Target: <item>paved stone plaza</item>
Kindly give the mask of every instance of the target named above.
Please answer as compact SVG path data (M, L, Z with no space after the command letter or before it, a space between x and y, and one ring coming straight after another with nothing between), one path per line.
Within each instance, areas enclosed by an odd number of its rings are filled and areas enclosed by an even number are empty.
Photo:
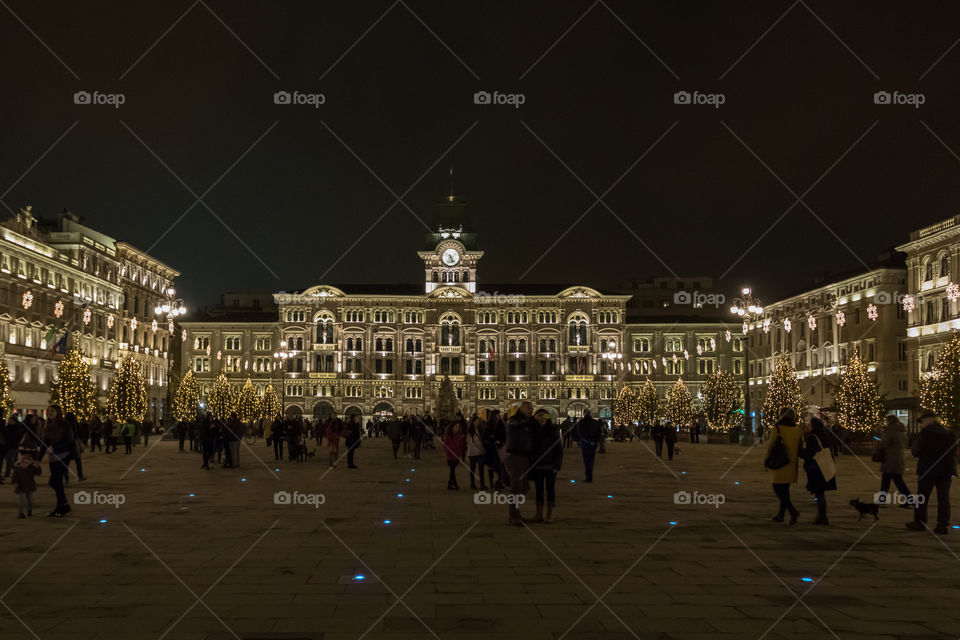
M125 496L122 506L77 506L60 521L42 517L51 506L52 491L42 485L33 518L19 521L11 486L2 485L3 505L0 638L55 640L105 638L231 639L486 638L957 638L960 634L956 589L960 570L960 529L943 538L904 529L909 512L891 507L861 522L847 502L854 497L870 500L879 483L869 459L849 456L839 459L840 490L830 495L830 528L811 526L815 510L806 493L795 491L802 521L795 527L770 522L776 503L761 467L760 451L732 445L683 445L682 454L667 466L658 462L644 443L611 443L599 458L595 484L583 484L577 449L567 449L553 525L506 526L506 507L474 504L465 469L459 470L461 492L445 490L447 468L439 451L427 451L421 461L392 460L387 440L365 440L358 454L359 470L348 470L344 461L328 474L321 454L306 463L275 462L262 441L241 453L241 470L202 471L196 454L178 454L175 443L152 441L150 451L137 447L133 456L88 454L85 458L86 483L70 482L68 497L80 490ZM275 505L276 491L325 494L324 505ZM724 494L721 506L673 503L675 491ZM915 471L908 469L906 479L915 487Z

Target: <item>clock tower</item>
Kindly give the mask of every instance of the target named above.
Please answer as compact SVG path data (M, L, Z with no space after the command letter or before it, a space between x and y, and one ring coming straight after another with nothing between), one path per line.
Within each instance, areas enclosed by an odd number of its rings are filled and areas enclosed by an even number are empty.
M472 293L477 293L477 263L484 253L475 249L475 234L467 231L466 202L452 195L436 205L431 227L437 230L427 234L425 249L417 253L424 262L425 274L425 292L430 293L442 287L460 287Z

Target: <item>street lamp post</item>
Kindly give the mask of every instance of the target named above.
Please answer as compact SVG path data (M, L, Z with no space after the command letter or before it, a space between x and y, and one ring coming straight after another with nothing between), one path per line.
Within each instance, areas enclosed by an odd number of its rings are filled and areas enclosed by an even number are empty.
M287 349L287 341L280 341L280 349L273 354L275 361L275 367L280 369L281 403L281 415L285 415L285 362L293 355L292 351Z
M168 326L169 340L167 347L167 405L164 409L168 409L171 405L172 395L171 383L173 378L173 367L174 337L176 329L175 321L187 313L187 309L182 298L177 298L175 288L169 287L163 292L165 297L162 303L157 305L154 309L154 318L165 318ZM154 407L154 421L157 422L156 407Z
M749 384L750 380L749 367L749 326L752 320L762 316L763 309L760 299L753 297L751 287L745 287L740 291L741 295L734 299L729 312L743 319L744 361L744 407L743 432L741 439L741 444L752 444L754 437L750 403L750 391Z

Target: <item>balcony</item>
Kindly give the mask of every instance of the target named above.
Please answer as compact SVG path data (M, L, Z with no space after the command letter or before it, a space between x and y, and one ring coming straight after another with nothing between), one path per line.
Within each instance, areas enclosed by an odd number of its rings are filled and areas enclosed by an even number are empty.
M590 349L589 345L568 345L567 348L568 353L589 353Z
M319 342L313 342L313 351L336 351L336 344L331 342L325 342L327 343Z
M438 353L457 354L461 353L462 347L459 345L439 345L438 348Z

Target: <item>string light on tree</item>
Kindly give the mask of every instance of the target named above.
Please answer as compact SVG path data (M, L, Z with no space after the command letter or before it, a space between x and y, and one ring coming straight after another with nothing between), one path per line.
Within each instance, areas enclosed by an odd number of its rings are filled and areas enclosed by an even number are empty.
M765 426L770 427L774 426L785 408L792 408L798 418L802 417L806 402L798 381L790 356L785 354L777 357L766 394L762 410L762 421Z
M189 421L196 419L200 393L199 385L192 371L188 371L181 381L174 396L173 402L175 415L178 420Z
M676 425L686 425L690 423L694 415L693 400L691 393L681 379L678 379L674 385L667 393L665 408L665 414L668 419Z
M867 315L870 320L875 321L877 320L879 314L877 305L871 303L867 307Z
M638 416L641 421L646 424L652 424L658 420L661 412L659 397L655 386L648 377L644 384L636 395L638 402L639 412Z
M231 412L235 410L234 395L226 375L220 373L216 379L213 387L209 395L207 404L210 411L214 418L224 419L228 418Z
M237 412L240 419L245 422L251 422L260 416L260 399L249 377L248 377L240 392L237 407Z
M628 425L640 420L641 412L640 400L628 385L624 385L620 390L614 403L613 412L613 419L615 424L622 425Z
M58 365L56 381L51 384L50 393L50 404L58 404L65 413L72 413L80 420L87 420L91 418L96 406L96 394L92 380L89 367L79 350L74 348L68 352Z
M702 388L702 398L704 414L710 427L717 429L728 429L736 426L741 422L742 392L741 384L731 372L724 370L720 370L708 376Z
M953 337L937 354L933 369L921 382L920 397L920 403L922 408L935 412L942 420L944 424L956 431L960 422L960 334L954 333Z
M148 401L145 382L141 371L140 364L137 360L129 357L119 363L119 367L112 383L109 405L110 412L114 414L120 422L141 422L146 413Z
M260 409L261 413L260 417L266 420L272 420L281 415L282 410L281 405L281 401L272 385L268 384L264 391L263 395L260 401Z
M866 366L860 358L859 349L855 349L840 380L840 384L835 400L838 421L843 428L858 432L875 432L880 430L885 412L876 383L870 376Z
M10 377L8 367L1 357L0 359L0 413L0 419L7 419L14 407L14 402L10 395Z

